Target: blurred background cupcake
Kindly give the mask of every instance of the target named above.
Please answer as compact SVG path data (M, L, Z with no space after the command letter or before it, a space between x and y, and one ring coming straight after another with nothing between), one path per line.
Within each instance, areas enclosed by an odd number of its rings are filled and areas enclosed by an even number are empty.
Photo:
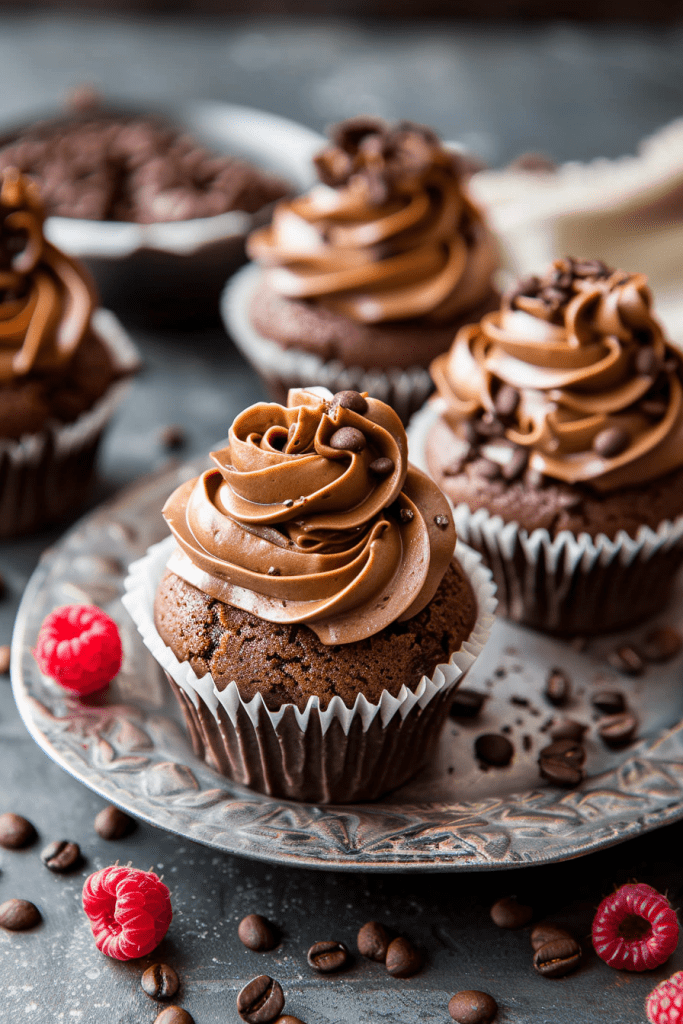
M492 280L499 261L494 240L479 209L470 200L465 189L466 167L460 156L444 147L431 129L403 121L394 125L372 118L354 118L332 129L332 144L314 158L320 184L299 198L278 204L271 225L249 236L248 251L257 264L244 269L225 291L224 314L229 333L277 400L283 400L290 387L323 384L334 391L350 388L365 391L391 404L405 422L433 389L427 369L431 360L449 346L455 330L495 307L498 297Z
M502 612L510 618L543 629L565 634L604 632L624 627L659 611L666 602L673 578L683 559L683 364L651 312L652 298L645 276L611 269L599 261L557 259L543 276L527 279L505 298L500 310L461 330L449 352L437 358L431 367L439 398L434 408L421 413L411 433L411 456L425 463L454 506L460 537L485 554L498 584Z
M2 171L0 203L0 537L9 537L37 529L77 509L87 493L101 436L121 397L123 381L139 366L136 352L112 313L96 309L97 297L86 269L45 240L43 233L44 214L37 187L12 168Z

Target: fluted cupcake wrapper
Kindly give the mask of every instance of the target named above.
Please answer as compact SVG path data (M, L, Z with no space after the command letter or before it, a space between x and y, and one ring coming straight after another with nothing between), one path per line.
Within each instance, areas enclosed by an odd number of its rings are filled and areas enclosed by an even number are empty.
M92 317L92 329L107 348L116 371L122 375L92 407L70 424L50 424L37 433L25 435L18 440L0 438L0 539L34 531L61 518L80 505L85 497L93 474L98 447L103 431L119 405L129 385L128 377L140 366L140 360L136 349L116 317L108 310L98 309Z
M662 522L656 530L641 525L634 538L622 530L613 539L601 534L594 538L585 533L577 536L566 529L553 538L546 529L538 528L530 533L515 522L507 522L483 509L473 511L465 503L454 506L451 502L458 538L482 554L491 569L498 588L499 612L509 619L544 631L565 635L605 633L625 628L657 613L666 604L675 575L683 562L683 516ZM410 460L427 473L426 447L429 434L443 407L441 398L429 403L412 418L408 431Z
M221 314L227 331L246 360L252 364L268 388L274 400L286 404L287 393L290 388L325 386L333 393L343 390L365 392L389 405L396 411L403 422L407 423L413 413L420 408L434 389L428 370L420 365L403 370L395 368L379 369L364 369L360 367L349 367L338 360L324 360L314 354L300 349L286 348L259 334L251 324L249 313L252 298L260 278L260 268L250 263L233 276L224 290L221 300Z
M385 690L377 703L371 703L360 693L351 709L337 696L322 711L318 697L311 697L303 711L293 704L285 704L276 711L269 710L259 693L250 701L243 700L234 681L219 691L209 673L199 678L187 662L180 662L158 634L154 621L154 596L175 541L167 538L130 566L123 601L149 650L165 671L180 702L196 753L214 768L237 781L271 795L320 803L366 801L402 784L421 767L445 720L455 689L484 647L492 626L496 600L490 571L482 565L479 554L458 543L455 554L472 585L479 613L469 638L447 663L438 666L431 677L423 676L412 691L404 686L396 698Z

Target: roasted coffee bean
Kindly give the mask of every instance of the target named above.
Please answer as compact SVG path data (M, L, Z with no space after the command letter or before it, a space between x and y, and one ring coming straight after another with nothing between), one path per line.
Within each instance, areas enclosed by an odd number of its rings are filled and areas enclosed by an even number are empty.
M585 762L586 754L585 748L577 741L569 739L557 740L542 749L539 754L539 759L550 759L557 760L575 767L580 767Z
M434 523L438 528L443 530L447 529L450 523L449 517L443 514L438 514L434 516Z
M11 812L7 812L0 815L0 846L9 849L20 849L32 843L36 837L36 832L33 826L28 820L17 814Z
M594 437L593 444L594 451L603 458L613 458L624 452L628 446L631 439L629 434L620 427L614 426L605 428Z
M567 739L578 740L582 739L587 730L587 726L573 719L566 718L552 723L549 729L549 734L552 740L556 740Z
M548 942L558 939L570 939L573 937L564 929L549 922L543 922L534 926L531 932L530 939L533 950L536 951Z
M10 668L11 650L8 645L0 645L0 675L4 675L8 673ZM0 587L0 594L2 592Z
M605 744L611 748L616 749L623 747L631 743L634 738L638 724L636 717L630 711L625 713L609 716L598 723L598 733Z
M597 693L592 696L591 701L592 705L598 710L606 714L617 714L623 712L626 706L626 702L623 694L618 691L605 690Z
M336 450L350 451L356 453L361 452L366 446L367 442L365 436L361 431L354 427L342 427L333 433L330 438L328 443L330 447Z
M156 963L145 970L141 978L141 986L144 992L153 999L164 999L173 997L179 989L179 978L174 969L165 963Z
M456 691L455 698L451 706L450 713L451 717L458 718L474 718L479 714L484 704L488 698L488 695L471 689L463 688Z
M357 939L358 950L361 955L376 962L385 963L389 942L389 938L385 929L379 922L371 921L363 925L359 931Z
M271 950L277 945L277 939L268 921L259 914L250 914L241 921L238 927L238 936L240 940L248 949L258 952L263 952Z
M81 852L79 846L72 842L63 840L50 843L41 851L40 857L43 862L51 871L59 873L71 871L80 861L81 857Z
M177 450L183 447L186 439L184 429L178 425L168 425L162 429L159 436L160 442L165 449L172 450Z
M503 384L499 389L494 400L494 408L497 416L504 420L514 416L520 401L520 393L513 387L507 384Z
M391 474L395 468L394 463L390 458L384 457L376 459L369 464L368 468L370 472L377 476L387 476Z
M175 1006L169 1006L162 1010L159 1015L155 1018L154 1024L194 1024L194 1018L183 1008Z
M135 820L114 805L108 805L97 814L94 824L95 831L102 839L113 841L123 838L131 833L135 827Z
M553 668L546 679L545 694L546 699L553 705L558 707L562 706L568 702L571 696L571 683L569 678L563 670L558 668Z
M366 399L359 392L351 390L347 390L336 393L333 397L330 403L331 407L338 406L349 410L355 412L360 415L365 415L368 410L368 404Z
M506 929L516 929L528 924L534 914L531 907L519 903L515 897L503 897L492 906L490 912L491 918L498 927Z
M41 921L41 915L37 907L32 903L26 900L13 898L6 901L0 905L0 927L10 931L16 931L25 930L33 927Z
M517 479L524 473L527 468L529 459L529 453L527 449L520 447L515 447L512 456L509 461L502 466L501 473L504 479L511 482Z
M307 952L307 963L314 969L322 973L332 973L344 968L349 962L349 952L343 943L331 940L314 943Z
M262 975L251 980L240 992L237 997L237 1010L241 1017L250 1024L269 1024L281 1015L285 1002L284 994L279 983L268 976Z
M637 676L643 673L645 667L642 659L636 650L631 645L624 645L609 653L608 660L612 667L616 669L623 674L633 676Z
M683 636L674 628L665 626L656 629L648 633L644 639L638 646L639 653L648 661L655 662L663 662L673 659L683 648Z
M496 1001L487 993L475 990L465 990L457 993L451 997L448 1006L449 1014L457 1024L491 1024L496 1017L498 1008Z
M579 945L571 936L554 938L538 948L535 952L533 959L534 970L545 977L554 978L561 977L573 971L578 967L581 956L581 949Z
M556 785L568 788L572 788L579 785L585 776L584 771L579 767L558 759L546 758L539 758L539 768L541 776Z
M499 767L508 766L514 754L514 748L509 739L501 734L489 733L478 736L474 743L475 754L478 759L488 765Z
M408 978L417 973L422 968L422 958L418 952L405 937L397 937L388 946L385 963L387 971L392 977L401 978Z

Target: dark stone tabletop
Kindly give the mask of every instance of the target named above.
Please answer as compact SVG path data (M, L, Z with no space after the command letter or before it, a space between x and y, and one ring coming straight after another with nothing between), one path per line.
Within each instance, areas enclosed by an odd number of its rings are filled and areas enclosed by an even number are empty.
M0 809L21 812L34 822L41 840L24 852L3 851L0 860L0 902L14 896L32 899L43 912L44 924L25 934L0 933L0 1020L9 1024L137 1024L154 1021L156 1006L139 988L141 968L160 958L175 966L183 981L178 1000L200 1024L236 1022L235 994L254 974L267 973L279 978L287 994L287 1010L309 1024L448 1021L447 1000L459 988L485 989L500 1002L500 1024L644 1023L643 998L654 984L683 966L683 948L663 968L644 976L615 972L596 959L588 938L594 907L615 886L635 877L667 892L674 906L680 904L683 823L567 864L485 874L381 875L318 873L239 860L139 824L132 836L114 843L97 838L92 821L103 802L55 766L29 737L16 712L7 677L0 679ZM640 139L683 111L683 29L604 27L383 24L183 22L4 13L0 18L0 120L10 121L26 110L49 106L73 84L95 81L116 95L151 103L198 98L225 99L275 111L316 127L362 110L421 120L468 144L492 164L502 164L524 150L541 150L558 159L612 156L634 151ZM133 332L146 362L104 447L94 502L165 464L169 456L159 441L160 426L180 423L187 433L183 456L202 454L225 434L236 410L262 397L260 384L219 329L194 334ZM82 881L89 872L118 860L160 872L172 891L175 920L155 956L125 964L106 959L96 951L79 904ZM410 936L425 955L425 969L412 981L391 980L381 966L357 959L350 970L336 977L313 976L304 953L315 939L338 938L353 948L359 925L373 917ZM536 913L568 926L583 943L584 960L578 972L560 981L542 979L532 972L528 931L502 932L489 919L489 907L497 897L513 893L532 904ZM0 643L8 643L18 600L42 550L59 536L55 531L0 547L0 569L7 591L0 603ZM237 941L236 924L248 912L262 912L279 926L284 940L272 954L251 954ZM65 837L81 844L86 863L72 875L51 875L39 861L41 843Z

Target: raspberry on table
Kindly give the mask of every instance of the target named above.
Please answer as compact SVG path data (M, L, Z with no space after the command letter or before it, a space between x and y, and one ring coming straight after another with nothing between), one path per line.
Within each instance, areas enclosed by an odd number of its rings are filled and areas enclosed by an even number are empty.
M679 971L653 989L648 996L645 1003L645 1008L648 1021L652 1024L681 1024L683 1020L683 971Z
M169 889L154 872L115 865L103 869L89 876L83 887L83 908L90 921L96 946L103 954L119 960L128 960L144 956L152 952L165 936L172 918L172 911Z
M613 968L634 971L652 970L665 962L677 946L679 934L679 926L676 914L666 897L644 882L624 885L601 902L594 919L592 929L593 945L598 955Z
M34 652L34 656L42 672L70 691L82 695L89 694L105 687L116 675L120 669L122 661L122 646L118 627L112 618L96 606L82 605L72 605L56 609L46 617L41 627Z

